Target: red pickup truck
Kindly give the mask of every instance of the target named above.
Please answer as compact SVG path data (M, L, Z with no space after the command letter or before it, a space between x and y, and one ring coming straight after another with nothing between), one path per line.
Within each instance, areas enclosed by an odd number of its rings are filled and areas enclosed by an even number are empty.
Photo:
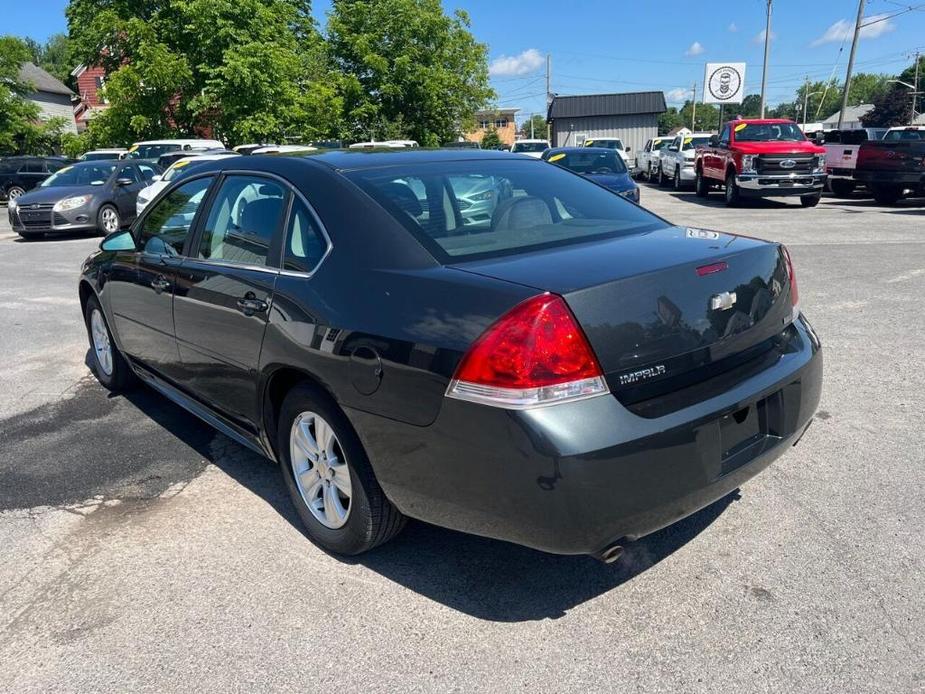
M696 194L705 198L713 185L723 185L727 206L736 206L743 197L799 196L803 207L812 207L818 203L826 181L824 148L806 139L796 123L783 119L743 119L727 122L719 135L713 135L708 146L697 149L695 158Z

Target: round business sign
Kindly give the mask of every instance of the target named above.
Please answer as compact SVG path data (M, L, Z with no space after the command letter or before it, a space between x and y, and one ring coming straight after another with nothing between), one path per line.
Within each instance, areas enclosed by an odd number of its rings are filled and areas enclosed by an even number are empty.
M742 84L742 77L740 73L736 68L729 66L721 66L713 71L710 76L708 82L708 88L711 95L716 99L722 101L727 101L735 97L740 91Z

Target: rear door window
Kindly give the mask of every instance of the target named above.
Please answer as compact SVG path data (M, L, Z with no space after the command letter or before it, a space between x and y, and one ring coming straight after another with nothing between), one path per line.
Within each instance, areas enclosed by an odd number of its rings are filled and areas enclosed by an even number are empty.
M283 267L286 270L309 273L314 271L323 258L328 248L328 242L314 216L302 200L296 196L292 209L287 231Z
M288 193L281 183L268 178L245 176L229 176L223 182L214 200L199 244L198 257L202 259L261 266L268 265L271 258L270 249L281 225Z

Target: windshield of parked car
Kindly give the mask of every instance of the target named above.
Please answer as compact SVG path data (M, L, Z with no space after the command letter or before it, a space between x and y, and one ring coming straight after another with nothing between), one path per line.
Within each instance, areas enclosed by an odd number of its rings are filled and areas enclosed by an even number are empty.
M125 158L138 159L156 159L162 155L171 152L177 151L182 149L181 145L177 144L152 144L148 145L137 145L130 149Z
M682 144L682 150L688 150L709 145L710 140L710 136L701 136L699 137L684 137Z
M666 140L654 141L652 146L652 150L656 151L665 148L671 144L672 140L670 139L664 139Z
M420 242L438 261L446 263L513 254L650 231L667 226L662 220L607 190L558 166L526 161L479 160L462 162L436 162L356 170L346 175L376 200Z
M103 152L92 153L92 152L84 154L81 158L82 161L95 161L118 160L120 155L119 153Z
M604 139L598 140L593 138L584 141L584 146L591 147L590 146L618 150L624 150L624 145L620 139Z
M741 123L734 126L735 140L739 142L793 141L802 141L806 139L803 133L795 123Z
M80 186L93 185L104 185L113 173L117 165L116 163L87 163L74 165L63 168L45 180L40 186L45 187Z
M516 153L521 152L527 152L540 153L546 150L549 146L544 142L515 142L511 151Z
M925 139L925 130L906 129L904 130L892 130L886 133L886 134L883 138L884 141L898 141L921 140Z
M602 151L594 149L589 149L585 151L579 151L560 152L552 154L547 161L564 167L577 173L588 174L607 174L626 173L627 169L622 159L614 150Z

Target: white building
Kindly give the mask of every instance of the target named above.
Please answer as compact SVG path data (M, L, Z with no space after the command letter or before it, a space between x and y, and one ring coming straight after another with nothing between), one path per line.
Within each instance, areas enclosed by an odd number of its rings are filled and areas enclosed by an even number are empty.
M77 129L72 101L76 96L70 89L59 80L32 63L28 61L20 67L19 80L31 86L33 90L25 97L41 108L40 118L45 122L53 118L62 118L66 120L65 131L77 134Z
M842 129L855 129L864 127L860 119L875 107L871 104L861 104L856 106L850 106L846 108L844 120L842 124ZM838 123L840 110L828 118L822 123L824 131L838 128Z

